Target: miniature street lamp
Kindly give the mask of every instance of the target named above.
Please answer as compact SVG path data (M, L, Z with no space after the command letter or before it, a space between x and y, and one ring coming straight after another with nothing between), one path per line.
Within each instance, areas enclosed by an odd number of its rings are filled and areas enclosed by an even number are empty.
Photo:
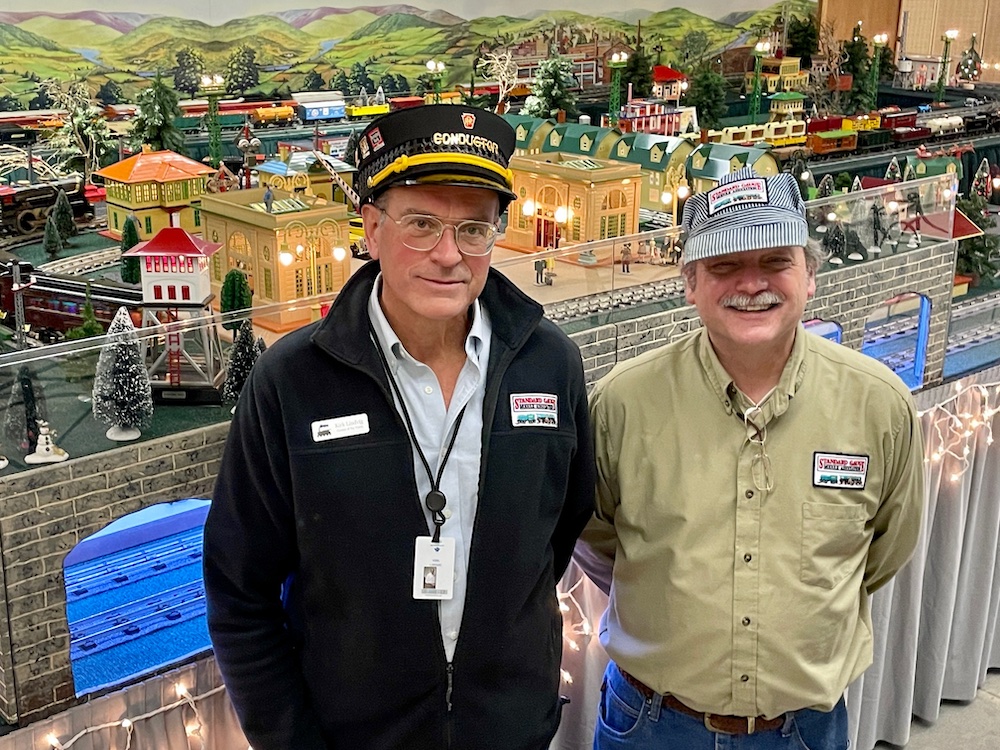
M690 195L690 189L686 179L684 168L681 164L667 170L664 175L664 184L665 190L661 192L660 199L665 208L669 206L671 213L672 221L671 226L676 227L679 204Z
M621 97L621 72L627 66L628 54L623 52L619 53L613 53L607 65L612 71L611 89L609 99L609 121L612 127L616 127L619 119L621 105L620 101Z
M218 168L222 160L221 127L219 120L218 102L225 94L225 81L223 76L217 74L212 76L202 76L200 93L208 100L208 108L206 116L206 125L209 136L209 159L211 166Z
M946 82L949 76L950 51L951 43L958 37L958 31L954 29L948 29L941 38L944 44L943 54L936 87L935 101L943 101Z
M243 132L241 136L237 141L237 148L243 154L244 168L244 189L251 189L251 167L256 164L256 155L260 152L262 145L261 140L254 135L248 124L245 124Z
M873 51L870 69L870 78L868 94L867 109L870 111L877 109L878 88L879 77L881 66L881 58L883 50L888 40L888 35L884 33L874 35L873 40Z
M336 223L325 221L316 226L308 226L299 221L291 221L285 227L285 240L280 247L278 258L281 265L287 267L307 259L309 263L308 275L305 285L300 285L297 278L296 288L304 286L305 295L314 299L310 307L313 321L320 319L320 305L316 297L324 291L329 292L331 288L321 289L318 267L318 257L322 249L322 237L338 238L339 234ZM343 261L346 256L346 250L341 246L334 246L331 252L332 259L338 263ZM294 252L290 250L287 241L290 236L302 241L296 244ZM302 269L295 269L296 276L302 273Z
M440 61L430 60L426 63L426 67L433 81L434 86L435 102L438 105L441 101L440 95L442 82L446 68L444 63Z
M764 56L769 54L771 47L770 42L766 41L760 41L756 43L753 51L754 59L754 70L753 85L749 108L749 124L756 124L756 120L760 112L762 92L761 82L762 66L762 60Z

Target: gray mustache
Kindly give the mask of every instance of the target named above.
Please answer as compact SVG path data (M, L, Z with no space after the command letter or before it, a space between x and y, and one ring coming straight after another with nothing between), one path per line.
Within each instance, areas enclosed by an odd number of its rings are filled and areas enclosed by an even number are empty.
M741 294L729 296L723 299L720 304L725 307L740 308L778 304L784 302L784 298L773 291L765 291L753 296Z

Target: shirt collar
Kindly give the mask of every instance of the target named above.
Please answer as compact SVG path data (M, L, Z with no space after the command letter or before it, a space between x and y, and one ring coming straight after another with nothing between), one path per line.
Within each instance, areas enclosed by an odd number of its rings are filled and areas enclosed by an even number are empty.
M400 360L417 361L405 349L398 336L392 328L379 303L379 296L383 277L380 271L375 280L368 302L368 313L379 343L394 372L397 368ZM488 334L489 326L485 309L477 298L470 306L472 321L465 343L465 350L468 357L474 364L479 365L479 357L485 339Z
M778 384L761 406L766 423L785 412L791 400L801 386L805 375L806 334L801 322L798 326L790 355L784 367ZM752 404L751 400L738 390L733 380L719 360L712 346L706 329L701 328L697 348L698 356L704 373L713 390L719 398L728 414L743 414Z

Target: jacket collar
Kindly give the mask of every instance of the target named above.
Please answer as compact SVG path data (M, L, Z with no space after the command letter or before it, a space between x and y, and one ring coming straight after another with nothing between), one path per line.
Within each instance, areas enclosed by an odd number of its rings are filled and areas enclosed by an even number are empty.
M311 336L311 341L326 352L349 365L357 366L371 361L381 369L369 336L367 303L380 268L378 261L371 261L358 270L348 281L338 295L330 311ZM511 350L519 349L535 329L543 316L543 308L519 289L501 273L491 268L486 284L479 299L489 313L493 331L493 342L498 341Z

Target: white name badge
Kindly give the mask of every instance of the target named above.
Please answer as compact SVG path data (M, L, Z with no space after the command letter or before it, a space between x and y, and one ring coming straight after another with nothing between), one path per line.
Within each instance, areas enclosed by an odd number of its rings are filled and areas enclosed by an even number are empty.
M312 438L314 442L320 442L366 434L370 431L369 420L367 413L346 416L316 421L311 424Z
M455 539L443 536L439 542L433 542L430 536L416 537L415 548L413 582L413 598L420 600L450 600L453 596L455 565Z

